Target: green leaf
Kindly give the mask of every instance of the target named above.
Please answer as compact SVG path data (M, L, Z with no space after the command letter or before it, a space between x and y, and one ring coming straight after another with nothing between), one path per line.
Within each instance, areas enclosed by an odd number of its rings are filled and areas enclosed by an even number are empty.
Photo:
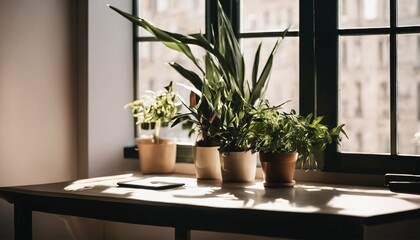
M316 125L322 121L324 117L322 116L318 116L320 117L315 118L312 123L311 126L315 126Z
M172 62L168 64L173 68L179 73L186 79L197 89L201 90L203 84L201 78L194 72L186 69L175 62Z
M252 88L255 88L257 83L257 78L259 65L260 57L260 53L262 45L262 43L260 43L256 51L253 65L252 74Z
M203 96L202 95L202 92L196 88L182 83L177 83L177 85L181 86L186 89L193 92L194 93L199 97Z
M258 81L253 89L252 89L250 101L251 104L254 104L256 100L260 98L264 95L266 90L269 77L271 72L273 61L274 55L276 52L278 48L280 42L281 41L277 40L270 54L258 80Z

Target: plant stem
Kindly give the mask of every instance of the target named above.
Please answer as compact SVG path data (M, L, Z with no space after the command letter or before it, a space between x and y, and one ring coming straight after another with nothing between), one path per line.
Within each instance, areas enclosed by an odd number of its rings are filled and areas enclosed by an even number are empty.
M161 120L157 120L156 122L154 135L153 136L153 142L157 144L161 143L160 142L159 133L160 135Z

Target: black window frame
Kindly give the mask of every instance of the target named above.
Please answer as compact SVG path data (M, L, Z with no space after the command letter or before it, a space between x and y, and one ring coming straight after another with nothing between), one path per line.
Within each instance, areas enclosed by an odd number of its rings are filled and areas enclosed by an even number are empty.
M322 52L322 54L315 54L317 66L316 70L318 96L323 96L318 99L317 114L326 116L327 124L333 125L338 123L338 105L339 99L338 92L339 72L338 59L339 61L338 44L338 40L339 36L377 35L388 35L390 39L389 53L390 55L390 123L390 155L374 154L342 153L335 148L330 147L326 150L325 159L324 171L382 174L390 172L407 173L420 173L420 156L398 154L397 144L397 51L397 36L401 34L420 33L420 26L397 26L397 0L390 0L390 27L352 28L340 29L338 24L339 18L338 0L314 0L315 22L315 53ZM329 43L327 48L325 42Z
M299 37L299 111L301 115L313 114L325 116L324 120L327 125L332 126L339 125L339 36L375 35L388 35L390 40L389 48L390 64L390 135L390 154L341 153L337 146L329 146L324 153L323 171L332 172L383 174L391 172L398 173L420 173L420 156L398 154L397 142L397 36L401 34L420 33L420 26L397 26L397 0L390 0L389 6L390 16L390 27L351 28L339 29L339 0L299 0L299 31L289 31L285 37ZM281 36L283 32L258 32L240 33L240 0L222 0L221 2L228 16L232 22L233 28L238 38L268 37ZM136 96L138 69L137 51L138 42L145 40L152 41L152 37L138 37L137 27L133 26L134 78L134 96ZM213 26L217 25L217 1L211 0L206 0L206 34ZM133 13L136 14L137 0L133 0ZM127 151L126 156L130 157Z

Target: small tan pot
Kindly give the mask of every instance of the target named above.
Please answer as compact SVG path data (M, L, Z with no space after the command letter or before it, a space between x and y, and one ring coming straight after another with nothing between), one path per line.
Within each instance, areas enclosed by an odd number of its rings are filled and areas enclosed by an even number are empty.
M143 174L162 173L171 173L175 170L176 154L176 144L175 140L171 139L161 139L159 144L153 143L151 139L138 139L137 144L139 151L140 169Z
M222 178L222 182L239 182L246 183L255 181L256 167L257 157L256 159L256 154L252 154L250 150L246 152L236 152L224 153L220 154L220 158Z
M221 175L220 162L219 156L218 147L205 147L193 146L193 158L195 166L196 174L197 179L203 180L208 179L221 179Z
M264 153L260 152L259 155L263 172L264 182L264 187L291 187L295 185L294 177L295 169L298 153L294 152L290 153Z

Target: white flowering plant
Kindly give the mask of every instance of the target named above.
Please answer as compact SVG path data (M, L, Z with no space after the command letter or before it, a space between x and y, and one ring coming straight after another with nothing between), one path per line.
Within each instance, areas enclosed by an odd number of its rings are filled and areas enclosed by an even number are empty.
M153 137L153 142L158 143L160 138L159 136L160 128L168 126L173 120L178 111L182 104L175 101L177 93L173 91L172 81L168 86L166 86L164 91L160 91L156 92L148 90L147 92L138 99L125 105L124 108L131 108L133 117L137 119L136 124L140 126L141 129L154 130Z

